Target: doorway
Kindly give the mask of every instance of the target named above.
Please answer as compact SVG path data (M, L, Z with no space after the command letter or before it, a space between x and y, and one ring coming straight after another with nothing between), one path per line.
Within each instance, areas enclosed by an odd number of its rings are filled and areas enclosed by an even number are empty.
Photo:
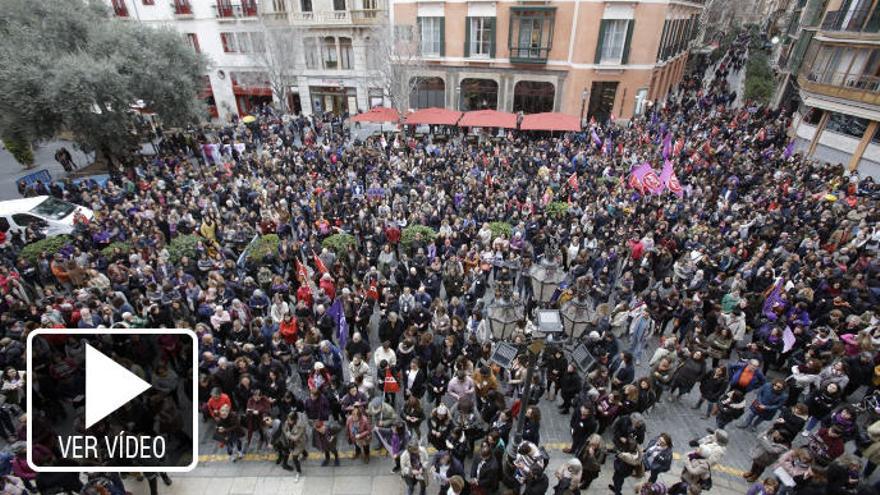
M613 111L619 82L615 81L597 81L592 83L589 106L588 116L595 119L598 123L603 123L609 118Z

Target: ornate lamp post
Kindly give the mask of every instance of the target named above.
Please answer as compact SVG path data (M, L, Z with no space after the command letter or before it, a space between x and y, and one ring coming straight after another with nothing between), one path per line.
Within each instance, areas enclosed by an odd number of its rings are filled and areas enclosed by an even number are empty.
M507 284L499 285L496 298L488 308L487 313L487 317L493 338L497 340L507 340L512 334L518 322L523 319L524 312L521 304L512 297L512 292Z
M592 322L594 314L594 302L591 297L587 294L586 279L581 277L578 281L574 297L561 305L560 311L562 319L563 327L570 340L578 340L586 333Z
M534 297L542 306L546 306L550 301L555 291L559 285L565 278L565 274L556 261L558 249L555 243L551 242L548 246L543 256L539 262L531 266L529 273L531 280Z

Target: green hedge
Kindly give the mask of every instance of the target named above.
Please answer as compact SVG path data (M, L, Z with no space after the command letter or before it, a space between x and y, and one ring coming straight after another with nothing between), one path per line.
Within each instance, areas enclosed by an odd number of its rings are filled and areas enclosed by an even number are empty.
M258 263L263 261L268 256L272 256L276 254L280 243L280 238L275 234L267 234L258 238L255 244L248 253L248 258Z
M568 202L556 201L548 204L546 208L546 213L550 216L556 218L562 217L568 213L569 207Z
M489 225L493 238L497 238L502 236L509 239L511 237L513 228L511 224L506 222L496 221L498 222L491 222Z
M34 157L32 149L29 143L25 140L10 138L5 138L3 142L6 148L15 159L20 164L26 168L32 167L34 163Z
M427 226L416 224L404 228L401 233L401 243L407 250L416 238L417 234L421 234L422 240L425 242L433 242L437 234L433 229Z
M66 235L60 235L40 240L27 245L19 252L19 257L27 260L30 264L35 265L39 259L39 255L44 252L48 253L50 256L60 251L66 245L71 243L73 237Z
M322 247L332 251L338 256L345 256L350 246L356 245L356 240L354 236L344 233L338 233L327 237L322 242Z
M203 239L200 236L191 234L189 235L183 235L175 237L169 244L167 248L170 256L170 260L172 264L176 264L185 256L191 259L195 259L197 255L197 243Z
M107 258L112 257L116 248L119 248L123 254L129 254L132 249L132 245L126 242L121 242L117 241L110 244L101 250L102 255Z

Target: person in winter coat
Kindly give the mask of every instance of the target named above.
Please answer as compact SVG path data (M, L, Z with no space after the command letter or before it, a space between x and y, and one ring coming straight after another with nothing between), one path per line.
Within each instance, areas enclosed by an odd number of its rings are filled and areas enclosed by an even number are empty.
M788 489L792 489L798 484L803 482L812 465L813 457L809 450L802 448L793 448L781 456L771 469L782 484Z
M432 465L432 472L434 479L438 481L439 485L439 495L447 495L450 485L450 479L457 476L464 478L465 474L462 464L452 456L450 452L446 451L439 451L435 456Z
M299 460L300 456L304 453L307 439L308 438L306 426L308 421L298 412L291 412L286 419L282 427L282 434L285 436L290 459L294 464L296 471L295 481L298 481L301 475L301 466Z
M746 493L746 495L776 495L778 492L780 487L780 483L775 477L767 477L762 482L753 484Z
M682 483L686 484L686 491L687 495L700 495L704 488L704 483L711 479L711 463L701 454L698 449L687 454L680 477Z
M667 433L662 433L649 442L644 452L644 466L645 470L650 472L649 483L653 483L657 481L659 475L670 470L672 461L673 446L671 438Z
M625 479L630 476L641 477L644 469L643 462L643 452L637 443L629 442L618 451L613 464L614 472L612 478L612 483L607 486L615 495L620 495Z
M738 427L743 429L748 428L754 431L758 424L764 421L772 419L787 400L787 394L783 380L775 380L774 382L765 384L759 391L755 399L751 405L748 413L745 419Z
M489 442L485 441L480 446L479 453L479 457L474 460L471 471L470 484L474 493L485 495L493 494L498 488L501 475L501 467L494 454L493 447Z
M767 467L777 461L779 457L790 449L791 444L780 431L774 430L772 427L762 434L758 436L758 442L750 451L750 455L752 460L751 469L742 475L748 482L755 482Z
M581 478L580 490L587 490L595 479L599 476L606 457L606 449L604 441L600 435L594 433L590 436L585 444L580 451L576 451L575 454L581 462L583 471Z
M530 470L523 487L522 495L545 495L549 487L549 480L546 474L545 474L543 465L537 464Z
M447 407L441 404L432 411L429 421L429 428L428 441L437 451L445 450L448 437L453 426L453 423Z
M743 393L746 394L763 386L765 382L765 378L763 373L760 368L761 364L759 360L755 359L747 361L742 361L738 363L733 363L728 366L728 376L730 376L730 387Z
M703 352L698 350L693 352L676 371L672 381L669 402L676 401L683 395L689 393L694 386L706 372L707 368Z
M349 443L354 445L355 449L355 459L363 453L363 461L365 464L369 463L370 455L370 443L372 436L372 427L369 419L361 407L356 407L349 415L346 422L346 430Z
M365 412L370 418L371 423L376 427L389 428L398 420L397 414L393 406L387 402L382 400L380 396L372 398Z
M728 390L721 398L718 403L718 413L716 417L716 427L723 430L728 424L739 418L744 414L746 407L746 402L745 395L740 390Z
M624 445L631 444L636 444L640 445L645 441L646 427L644 417L639 413L632 413L634 414L622 416L616 419L612 426L613 440L614 445L619 449Z
M710 467L720 463L726 452L728 441L728 435L726 431L721 429L716 429L711 433L699 439L690 442L689 446L694 447L696 452L700 453L701 458L709 462Z
M817 389L808 396L806 403L809 414L809 418L803 433L807 436L821 421L827 417L836 406L840 403L841 397L841 390L837 384L833 382L829 382L824 387Z
M572 405L572 401L576 398L582 386L582 380L576 369L574 364L569 363L564 374L560 378L559 384L560 392L563 402L559 409L560 413L565 415L569 414L569 409Z
M652 366L650 377L652 381L651 384L656 394L656 401L659 402L662 397L663 391L670 387L674 376L674 371L675 371L669 358L665 357L659 360L656 364Z
M592 409L586 406L580 406L576 414L572 415L570 422L570 428L572 439L572 443L570 448L562 449L566 453L576 453L580 451L586 443L589 437L598 431L598 423L593 414Z
M725 366L718 366L713 369L702 376L700 380L700 398L693 407L693 409L699 409L705 401L707 404L707 408L703 418L707 419L718 402L728 387L728 379Z
M325 420L311 421L313 430L312 444L316 449L324 454L324 459L321 464L322 467L329 465L331 454L334 458L334 466L340 466L338 447L338 434L342 428L337 422L332 419Z
M779 417L774 422L772 426L773 430L779 431L788 442L792 442L804 427L809 416L808 407L804 404L796 404L790 408L781 408Z
M428 475L429 459L427 451L424 447L420 447L417 442L411 441L404 452L400 455L400 473L406 486L406 495L415 495L415 486L419 486L419 495L425 495L430 478Z

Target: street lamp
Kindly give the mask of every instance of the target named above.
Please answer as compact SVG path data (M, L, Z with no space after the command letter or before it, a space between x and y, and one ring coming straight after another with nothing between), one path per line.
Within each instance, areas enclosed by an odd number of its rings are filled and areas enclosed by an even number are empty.
M579 279L575 292L574 297L561 305L560 311L562 319L563 327L570 340L576 340L581 338L586 332L592 322L594 310L593 311L594 303L592 299L588 294L585 286L587 282L586 279Z
M508 286L504 284L499 284L495 299L492 304L488 307L487 314L490 330L494 339L503 341L508 339L512 334L518 322L523 319L524 310L521 304L513 299L512 292Z
M548 246L540 262L533 265L529 271L529 276L531 280L534 297L541 305L546 305L551 301L553 294L565 277L565 273L560 268L556 260L557 249L554 242Z

